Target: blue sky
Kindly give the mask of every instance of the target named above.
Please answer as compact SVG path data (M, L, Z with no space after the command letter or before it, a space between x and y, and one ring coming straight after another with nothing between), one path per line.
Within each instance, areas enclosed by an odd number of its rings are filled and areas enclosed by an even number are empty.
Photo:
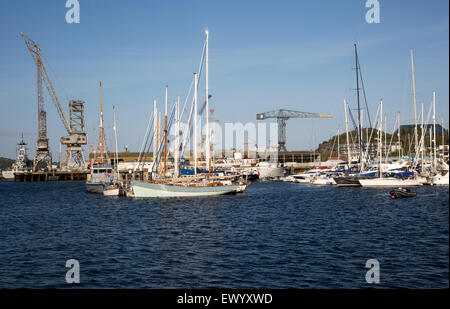
M319 119L289 120L287 127L287 149L312 149L312 129L314 128L316 144L345 129L342 99L347 98L355 108L353 43L357 42L370 112L374 119L379 100L383 98L388 124L388 131L392 131L397 111L401 112L402 124L413 121L410 49L414 50L418 102L430 103L433 89L437 92L437 118L448 126L449 78L449 4L448 0L418 1L397 0L393 1L380 0L381 21L378 25L365 23L366 8L364 0L334 1L287 1L243 0L211 1L178 0L152 1L136 0L132 1L80 0L81 24L66 24L65 0L47 0L35 1L13 0L0 3L0 156L14 157L17 139L22 131L33 155L37 134L36 72L34 64L19 33L23 31L40 45L44 59L65 112L69 99L84 99L86 103L86 122L90 143L97 141L99 93L98 82L102 81L106 128L111 138L112 105L117 109L119 148L127 144L132 151L139 148L154 97L162 107L165 84L169 85L169 100L186 95L193 73L197 69L206 27L210 32L210 86L213 97L211 104L220 123L240 121L244 123L254 121L256 113L282 108L333 115L334 119ZM50 146L56 161L59 149L58 138L66 133L50 98L45 94Z

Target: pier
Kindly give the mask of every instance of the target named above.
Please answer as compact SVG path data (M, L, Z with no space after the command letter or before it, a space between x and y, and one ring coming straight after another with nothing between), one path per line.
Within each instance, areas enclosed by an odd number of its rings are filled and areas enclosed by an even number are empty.
M50 171L46 172L33 172L15 173L15 182L36 182L59 181L73 181L86 180L89 171Z

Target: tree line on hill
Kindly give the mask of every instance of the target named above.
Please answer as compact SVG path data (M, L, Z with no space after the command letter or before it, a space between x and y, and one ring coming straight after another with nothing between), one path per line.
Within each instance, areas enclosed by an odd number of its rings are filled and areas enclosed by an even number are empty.
M11 166L14 161L14 160L2 157L0 157L0 170L8 169L10 166L11 168Z
M332 136L330 139L321 143L316 151L318 151L323 161L325 161L330 157L337 157L337 148L339 143L341 147L345 147L347 140L347 136L345 132L341 134ZM415 147L414 126L407 125L405 126L401 126L400 131L400 140L403 155L411 155L414 151ZM445 145L449 145L449 132L439 125L436 125L436 146L438 147L444 143ZM367 135L371 139L371 143L376 145L378 142L378 130L370 128L362 128L363 141L367 141ZM398 141L397 130L391 134L382 131L382 142L396 144ZM349 144L358 144L358 139L356 130L349 132ZM429 129L426 131L424 144L427 149L430 147L430 133ZM418 130L418 135L419 143L422 133L419 125ZM392 155L397 155L399 152L393 152Z

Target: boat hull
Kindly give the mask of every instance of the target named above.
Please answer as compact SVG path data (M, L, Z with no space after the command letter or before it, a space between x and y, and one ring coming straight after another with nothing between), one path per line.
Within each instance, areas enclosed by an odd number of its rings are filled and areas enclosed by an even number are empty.
M274 178L282 177L284 174L284 169L281 167L264 166L262 167L258 167L258 175L259 179Z
M15 172L13 171L2 171L2 175L5 180L14 180L15 178Z
M418 176L420 177L418 177L415 179L423 185L430 185L431 183L431 179L428 177Z
M449 174L447 171L447 174L443 176L438 176L433 179L432 184L438 186L449 186Z
M409 191L411 190L406 189L398 188L400 189L395 189L391 191L390 190L390 194L393 199L396 198L400 198L415 197L416 195L416 193Z
M362 187L403 187L418 186L422 186L422 183L421 183L416 180L412 179L408 179L404 180L395 178L375 178L371 179L362 179L358 181L361 183Z
M312 179L311 184L316 185L336 185L336 183L333 178L327 177L325 178L318 178Z
M311 183L311 177L309 176L294 176L294 178L293 182L298 183L309 183L307 184Z
M101 183L92 183L86 182L86 190L90 193L103 194L104 189L104 185Z
M107 189L103 191L103 195L106 196L119 196L119 188L115 188L113 189Z
M295 178L291 175L289 176L285 176L280 178L281 181L286 182L294 182L295 180Z
M212 186L199 187L187 186L179 186L146 182L138 181L132 181L131 186L133 191L134 197L187 197L210 196L229 194L235 193L244 191L241 185Z
M361 187L361 183L359 182L360 178L356 177L349 176L345 176L343 177L333 177L333 178L336 183L338 187Z

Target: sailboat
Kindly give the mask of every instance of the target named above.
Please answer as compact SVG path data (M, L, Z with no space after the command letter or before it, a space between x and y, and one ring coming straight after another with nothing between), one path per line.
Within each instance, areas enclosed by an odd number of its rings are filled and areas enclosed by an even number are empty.
M433 177L432 176L431 183L432 185L441 186L449 186L449 165L446 163L442 161L441 164L444 168L442 171Z
M237 183L233 184L230 180L223 180L222 177L208 177L208 175L203 175L197 174L197 168L195 168L195 175L190 177L163 177L165 176L152 180L142 180L134 179L130 181L131 193L130 195L137 198L162 197L194 197L219 195L242 192L246 189L246 184L242 183ZM175 175L179 175L179 167L178 163L179 157L176 153L179 149L179 138L175 137ZM158 154L153 166L158 166L158 160L165 157L163 150L165 143L165 136L160 143ZM175 111L176 118L175 123L176 127L175 134L179 133L179 100L175 104L176 112ZM194 104L197 105L197 91L198 75L194 74L195 83L194 98ZM194 135L196 132L197 127L194 121ZM168 130L164 130L166 135ZM197 152L195 148L194 154ZM165 173L162 169L161 173Z
M198 74L194 72L194 98L193 102L194 116L193 128L194 140L194 176L190 177L177 177L181 174L179 173L180 129L180 103L179 96L176 102L170 118L170 124L167 121L167 86L166 90L164 132L164 138L160 141L156 159L152 165L157 168L157 173L152 167L152 174L159 174L159 178L148 180L142 180L134 179L130 181L131 196L138 197L190 197L209 196L229 194L241 192L246 189L247 184L242 182L233 182L231 179L225 180L221 177L209 176L211 166L209 154L210 146L209 118L208 93L208 65L209 34L206 30L206 38L204 50L206 57L206 120L207 128L206 132L207 158L209 174L198 175L198 140L197 108L198 94ZM172 123L172 119L175 119L175 143L174 154L175 172L174 177L166 177L167 155L167 138L168 126ZM162 170L158 170L158 165L162 160L163 166Z
M360 179L369 178L373 178L368 175L372 173L366 173L362 172L364 165L364 160L366 159L363 155L363 147L361 123L361 115L360 100L359 89L360 91L359 82L359 78L361 73L359 66L359 61L357 49L357 45L354 43L354 47L356 78L357 107L358 108L357 127L356 129L358 138L359 146L359 161L360 171L356 174L350 175L346 175L351 171L350 167L351 161L351 155L349 143L349 134L348 117L349 109L346 98L344 101L344 108L346 124L347 155L348 170L345 176L337 176L333 177L333 181L337 186L342 187L361 187Z
M175 183L171 182L151 181L132 181L131 183L133 190L134 197L190 197L209 196L231 194L241 192L245 190L246 185L235 184L227 185L220 181L214 182L209 181L204 178L195 183L191 180L185 183L181 182Z
M440 175L436 176L432 179L432 185L441 186L449 186L449 172L448 169L444 175Z
M393 177L379 177L381 178L365 179L360 179L359 182L361 183L362 187L401 187L420 186L423 184L421 183L415 179L401 179Z
M378 142L378 152L379 166L378 171L379 177L375 178L367 179L360 179L359 182L362 187L403 187L416 186L420 186L423 184L415 179L404 179L393 177L383 177L383 174L381 166L382 159L381 142L381 137L383 126L383 102L384 101L380 100L380 118L378 134L379 135Z
M105 186L107 183L111 182L113 169L109 162L108 153L105 149L105 141L103 123L102 101L101 82L100 83L100 135L99 144L100 158L94 157L92 161L90 159L90 173L86 182L86 190L91 193L95 193L102 194ZM94 155L98 152L95 150Z
M108 196L119 196L120 191L119 182L118 158L117 139L116 124L115 109L113 105L113 126L115 145L114 163L115 167L114 175L113 180L112 182L106 185L103 191L103 195Z

